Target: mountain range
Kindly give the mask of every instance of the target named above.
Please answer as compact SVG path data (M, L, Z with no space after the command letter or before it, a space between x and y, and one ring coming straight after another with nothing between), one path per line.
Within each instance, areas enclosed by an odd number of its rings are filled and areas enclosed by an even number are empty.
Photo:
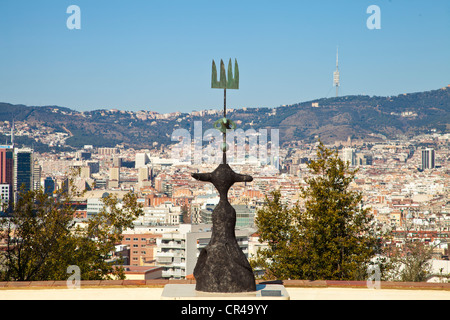
M227 116L243 129L280 129L280 144L295 141L311 142L319 138L326 143L347 140L348 138L372 141L410 136L432 131L440 133L450 132L450 85L439 89L384 97L378 96L356 95L320 99L272 108L238 108L229 110ZM61 132L69 134L64 148L79 148L85 145L93 145L97 147L111 147L122 143L125 147L142 148L150 148L155 145L170 144L172 132L179 128L188 129L193 134L194 121L202 121L203 130L211 128L216 120L222 118L220 105L217 109L198 111L188 113L176 112L168 114L160 114L151 110L129 111L107 109L80 112L61 106L35 106L15 105L8 103L0 103L0 121L13 121L17 123L26 122L30 130L42 128L51 132ZM33 146L44 151L50 147L36 142ZM18 144L29 144L30 140L17 138ZM0 135L0 142L6 138Z

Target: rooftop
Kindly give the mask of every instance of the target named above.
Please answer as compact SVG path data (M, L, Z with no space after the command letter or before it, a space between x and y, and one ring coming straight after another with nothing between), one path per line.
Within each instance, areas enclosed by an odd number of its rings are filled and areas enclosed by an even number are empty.
M0 282L0 300L124 300L160 300L165 284L193 284L196 280L112 280L108 281L81 281L80 289L72 289L67 287L66 281L9 282ZM287 280L283 283L292 300L450 300L450 283L424 283L402 282L381 282L380 289L371 289L367 287L366 281L321 281Z

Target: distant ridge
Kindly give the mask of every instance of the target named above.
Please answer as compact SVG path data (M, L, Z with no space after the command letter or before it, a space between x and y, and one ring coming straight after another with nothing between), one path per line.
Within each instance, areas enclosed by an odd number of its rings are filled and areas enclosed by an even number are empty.
M326 143L345 140L349 137L356 139L378 140L384 138L406 137L432 130L442 133L450 132L450 85L436 90L403 94L397 96L385 97L360 95L318 99L274 108L249 108L231 109L228 114L231 119L238 123L238 128L246 129L275 128L280 129L280 143L294 141L314 141L319 137ZM97 147L106 147L121 144L127 147L140 148L150 148L154 145L171 144L171 133L178 128L193 130L194 121L202 121L204 130L212 127L213 122L220 118L220 107L214 110L186 113L176 112L169 114L159 114L151 110L141 111L97 110L82 112L59 106L29 106L0 103L0 121L8 121L25 122L32 127L44 126L58 132L70 132L71 136L66 140L66 144L74 148L78 148L86 144L91 144ZM0 142L6 139L0 133Z

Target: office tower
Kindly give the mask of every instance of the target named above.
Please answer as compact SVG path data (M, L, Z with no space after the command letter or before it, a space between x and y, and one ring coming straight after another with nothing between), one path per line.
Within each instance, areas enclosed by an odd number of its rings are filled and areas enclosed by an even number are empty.
M110 174L108 183L108 187L111 188L117 188L119 187L120 179L120 168L118 167L113 167L111 168L110 169Z
M13 199L13 192L12 194L13 186L13 180L14 160L13 162L14 156L14 151L13 146L6 145L4 146L0 146L0 185L2 185L0 192L2 193L2 199L8 199L8 203L12 203Z
M46 177L44 181L44 192L50 196L52 195L55 190L55 181L50 177Z
M99 162L100 161L87 161L86 164L90 169L90 174L100 173L99 172L99 167L100 169Z
M33 189L33 168L34 164L33 159L33 150L26 148L22 149L15 149L14 156L14 161L13 184L14 184L13 189L15 198L19 192L24 192L29 191Z
M135 168L138 168L146 166L147 163L151 161L150 160L147 154L148 153L137 153L135 157Z
M14 149L14 164L13 185L14 199L16 203L18 197L19 192L26 192L32 190L33 184L33 151L28 148L22 149Z
M122 158L118 157L114 157L113 160L113 166L116 167L122 167Z
M120 174L120 168L118 167L113 167L111 168L110 169L110 180L119 180Z
M160 177L156 177L155 180L155 187L156 191L161 192L163 192L163 179Z
M91 175L91 167L87 165L85 166L81 166L80 169L80 177L84 179L90 179Z
M33 153L31 149L23 148L25 149L16 149L14 155L14 191L20 191L21 187L25 187L25 191L28 191L32 189L33 179L32 172L33 174Z
M70 182L68 177L62 178L64 179L59 180L59 187L62 192L62 193L67 194L69 193L69 188L70 188L69 184Z
M149 179L149 174L148 167L144 166L146 167L140 167L138 170L138 181L139 183L144 181L148 181Z
M0 146L0 183L4 184L5 183L12 184L13 180L13 147L11 146Z
M40 188L41 184L41 175L42 169L37 160L34 160L33 164L32 179L33 179L32 184L33 190L37 190Z
M344 148L342 152L342 159L344 162L345 163L349 162L350 166L354 166L357 164L356 159L356 155L354 149L350 148Z
M146 165L145 167L140 167L138 170L138 183L140 187L144 187L151 186L151 181L149 178L149 169Z
M422 157L422 170L435 168L435 152L433 148L425 148L427 149L422 149L421 155Z
M85 151L81 151L77 152L77 158L81 160L90 160L91 158L91 154L92 156L91 152Z
M363 154L359 153L357 154L356 155L356 159L357 165L372 165L373 161L373 159L371 155Z

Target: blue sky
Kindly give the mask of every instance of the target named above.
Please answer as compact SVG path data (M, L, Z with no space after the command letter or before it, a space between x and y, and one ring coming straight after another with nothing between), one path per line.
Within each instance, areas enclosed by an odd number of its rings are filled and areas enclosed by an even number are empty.
M144 0L43 0L35 1L13 0L0 0L0 101L28 105L59 105L82 111L106 108L129 110L152 110L160 113L220 108L223 102L223 91L210 88L211 62L236 58L239 64L240 78L240 89L227 91L227 107L271 107L333 96L332 75L335 68L336 47L339 46L341 83L340 95L365 94L383 96L436 89L450 84L450 0L419 1L412 0L266 1L166 0L162 1ZM79 5L81 12L81 30L69 30L66 25L68 5ZM366 11L369 5L378 5L381 10L381 30L368 30L365 22L370 16Z

